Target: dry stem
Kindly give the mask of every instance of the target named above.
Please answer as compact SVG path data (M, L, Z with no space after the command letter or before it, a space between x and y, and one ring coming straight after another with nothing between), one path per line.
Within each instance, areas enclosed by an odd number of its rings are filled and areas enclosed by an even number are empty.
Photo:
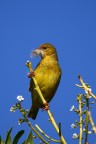
M82 85L83 86L78 86L80 85L76 84L77 86L82 88L87 91L89 95L95 99L96 99L96 97L89 89L84 82L81 76L79 75L78 77Z

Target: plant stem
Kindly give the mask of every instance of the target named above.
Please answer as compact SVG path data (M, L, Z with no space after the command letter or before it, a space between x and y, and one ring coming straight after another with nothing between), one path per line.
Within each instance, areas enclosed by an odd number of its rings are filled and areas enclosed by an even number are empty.
M80 115L79 113L80 117L80 131L79 140L79 144L82 144L82 131L83 133L82 128L82 120L83 122L82 115L82 95L79 95L79 99L78 97L79 103L79 109Z
M43 142L46 144L48 144L48 142L39 134L31 124L29 121L27 122L29 126L37 135L42 141Z
M89 95L93 97L95 100L96 98L96 97L93 93L89 91L89 89L84 82L81 76L79 75L78 77L83 87L83 89L87 91Z
M60 143L60 140L56 140L50 137L46 134L45 134L43 130L41 130L41 128L36 124L35 126L45 137L54 142L59 143Z
M88 139L88 128L89 118L88 114L89 108L89 100L86 96L86 120L85 131L86 129L85 136L85 144L87 143Z
M50 120L54 127L59 136L62 143L62 144L66 144L66 142L62 134L58 134L60 133L59 130L58 126L57 125L51 112L50 111L49 109L48 112L47 110Z
M25 113L20 104L19 105L19 109L23 116L25 121L26 121L28 125L37 135L42 141L43 142L46 144L48 144L48 143L38 132L38 130L37 132L33 126L32 126L27 117Z
M90 110L88 113L89 118L92 128L93 131L96 135L96 127L93 121L92 116Z
M51 121L51 122L53 125L60 138L62 144L66 144L66 142L62 134L60 136L59 133L59 129L54 119L52 114L51 114L50 110L47 110L47 112ZM34 79L34 75L32 78L34 82L36 89L43 103L43 104L47 103L43 96L39 87L35 78ZM26 65L29 69L30 72L34 71L32 70L32 66L31 62L28 61L26 64Z

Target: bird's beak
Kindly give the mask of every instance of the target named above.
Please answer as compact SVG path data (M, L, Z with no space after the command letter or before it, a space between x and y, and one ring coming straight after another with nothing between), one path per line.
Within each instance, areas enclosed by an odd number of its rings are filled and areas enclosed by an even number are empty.
M40 55L42 58L44 53L40 48L39 50L39 48L35 50L31 53L34 55Z

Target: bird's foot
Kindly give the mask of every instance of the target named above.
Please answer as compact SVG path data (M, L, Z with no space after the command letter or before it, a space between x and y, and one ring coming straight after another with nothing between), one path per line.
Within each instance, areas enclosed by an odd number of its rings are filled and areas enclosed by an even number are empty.
M42 109L43 110L49 110L49 104L47 103L45 103Z
M28 78L30 78L34 76L35 76L35 74L33 70L32 73L31 71L28 75Z

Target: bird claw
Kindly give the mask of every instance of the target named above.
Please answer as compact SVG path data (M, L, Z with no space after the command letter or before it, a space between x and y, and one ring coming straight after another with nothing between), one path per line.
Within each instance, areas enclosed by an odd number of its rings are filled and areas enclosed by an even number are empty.
M32 73L31 71L28 75L28 78L30 78L34 76L35 76L35 74L33 70Z
M49 110L49 104L47 103L45 103L42 109L43 110Z

